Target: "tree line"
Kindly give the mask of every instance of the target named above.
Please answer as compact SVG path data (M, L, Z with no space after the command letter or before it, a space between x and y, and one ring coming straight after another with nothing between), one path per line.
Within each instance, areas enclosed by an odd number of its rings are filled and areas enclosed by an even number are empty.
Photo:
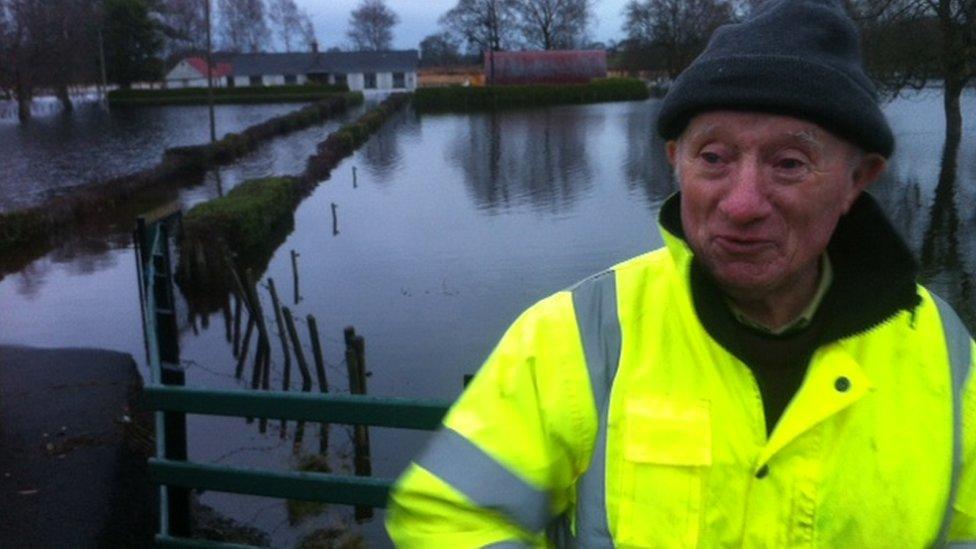
M203 55L207 49L207 10L211 8L213 39L218 61L232 53L309 51L317 41L312 17L292 0L0 0L0 99L17 100L22 121L30 118L30 102L38 93L54 93L69 111L72 107L69 89L74 86L91 86L104 81L125 88L135 82L160 80L166 68L188 55ZM388 49L392 41L391 29L399 19L381 0L363 0L350 16L348 38L351 49Z

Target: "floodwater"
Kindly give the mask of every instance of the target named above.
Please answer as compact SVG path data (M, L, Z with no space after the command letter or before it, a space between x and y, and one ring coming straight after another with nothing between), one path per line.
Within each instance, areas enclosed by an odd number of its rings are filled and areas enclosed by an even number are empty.
M300 320L313 313L321 331L330 384L341 391L346 387L341 328L351 324L366 340L369 394L451 400L460 393L464 374L474 373L508 324L529 304L615 262L660 246L655 213L673 189L660 141L652 131L657 102L649 101L459 115L397 115L296 209L293 230L273 254L261 279L274 278L282 299ZM130 352L144 365L134 257L126 235L67 244L0 281L0 343L102 347ZM893 102L887 109L900 143L889 174L875 189L880 199L915 250L919 250L938 175L943 126L939 91L929 90ZM231 465L291 468L317 447L317 430L309 429L297 454L290 443L296 426L289 425L283 440L279 423L271 421L265 434L242 419L192 418L189 429L190 459ZM199 313L200 306L180 298L181 353L189 386L235 389L246 385L250 372L239 382L222 312ZM307 521L289 521L286 504L278 500L207 493L201 499L240 521L269 532L276 545L291 545L317 528L340 525L362 534L370 547L388 546L379 518L355 526L347 508L329 509ZM277 141L222 172L222 180L290 172L327 132L319 127ZM976 94L968 92L964 100L966 127L958 171L959 234L972 234L976 220L971 207L976 186ZM426 438L423 433L374 429L372 437L373 472L378 476L395 477ZM969 291L976 267L974 249L961 238L958 261L932 274L933 285L971 319L976 305ZM331 429L329 462L333 470L350 471L352 459L347 429ZM211 173L201 187L183 192L184 204L213 196L217 178ZM274 347L271 385L282 386L281 355ZM290 251L299 252L297 298ZM300 387L299 375L292 373L292 391ZM268 292L258 288L269 312ZM333 231L332 204L338 214Z
M95 102L79 102L73 113L57 112L36 116L28 124L20 124L15 117L0 120L0 149L3 153L3 168L0 172L0 212L35 205L61 190L151 167L161 161L164 149L206 142L210 139L207 106L119 108L109 112ZM218 136L236 132L269 118L290 112L299 107L294 104L272 104L268 105L220 105L215 108L215 120Z

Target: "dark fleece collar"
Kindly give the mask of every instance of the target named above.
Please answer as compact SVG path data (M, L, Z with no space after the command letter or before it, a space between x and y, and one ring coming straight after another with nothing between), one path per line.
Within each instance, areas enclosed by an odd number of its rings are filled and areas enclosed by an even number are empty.
M912 254L872 197L863 192L846 215L842 216L827 249L834 271L833 282L808 327L796 333L772 335L747 327L736 320L726 305L720 290L706 269L696 260L692 261L689 281L697 314L708 333L729 351L748 364L754 364L768 343L777 348L782 344L791 344L790 355L797 359L811 354L818 346L866 331L882 323L902 310L913 311L920 301L916 288L917 264ZM685 239L680 217L680 193L676 193L665 202L660 211L660 224L666 230L681 239Z

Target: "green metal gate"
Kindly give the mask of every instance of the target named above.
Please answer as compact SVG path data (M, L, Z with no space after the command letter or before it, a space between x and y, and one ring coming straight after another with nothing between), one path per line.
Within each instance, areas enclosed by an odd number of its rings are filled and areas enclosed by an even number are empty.
M277 471L220 466L187 461L186 434L186 414L263 418L426 430L436 430L449 406L448 402L371 397L363 395L337 395L267 391L221 391L192 389L184 386L184 373L180 364L176 309L168 238L177 227L180 219L177 213L151 223L140 217L134 235L142 300L144 333L150 374L143 401L146 408L156 412L156 457L149 461L151 479L162 487L160 502L160 531L156 537L157 545L164 547L242 547L238 545L191 539L190 490L195 488L224 492L378 508L384 508L394 479L387 479L322 473Z

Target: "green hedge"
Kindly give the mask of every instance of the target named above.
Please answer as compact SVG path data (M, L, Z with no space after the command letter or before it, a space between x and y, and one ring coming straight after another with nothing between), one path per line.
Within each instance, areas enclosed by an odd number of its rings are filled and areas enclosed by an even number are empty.
M347 85L285 85L281 86L223 87L213 89L215 104L238 104L278 102L304 102L318 100L332 95L349 91ZM129 89L114 90L107 95L111 106L163 105L186 105L207 104L207 88L176 88L153 90Z
M345 125L328 135L325 141L321 142L317 145L317 152L307 160L304 176L311 181L318 181L327 177L333 168L344 158L350 155L361 145L368 140L371 135L379 129L386 120L411 100L412 95L407 93L397 93L391 95L355 121Z
M273 234L281 224L292 217L294 207L300 199L299 180L291 177L272 177L243 182L224 196L201 204L190 210L183 218L184 235L192 242L211 242L223 240L229 249L241 256L260 255Z
M469 87L456 86L439 88L420 88L416 90L414 100L415 108L419 111L464 111L566 104L647 99L650 95L646 84L640 80L629 78L606 78L594 80L587 84L534 85Z

